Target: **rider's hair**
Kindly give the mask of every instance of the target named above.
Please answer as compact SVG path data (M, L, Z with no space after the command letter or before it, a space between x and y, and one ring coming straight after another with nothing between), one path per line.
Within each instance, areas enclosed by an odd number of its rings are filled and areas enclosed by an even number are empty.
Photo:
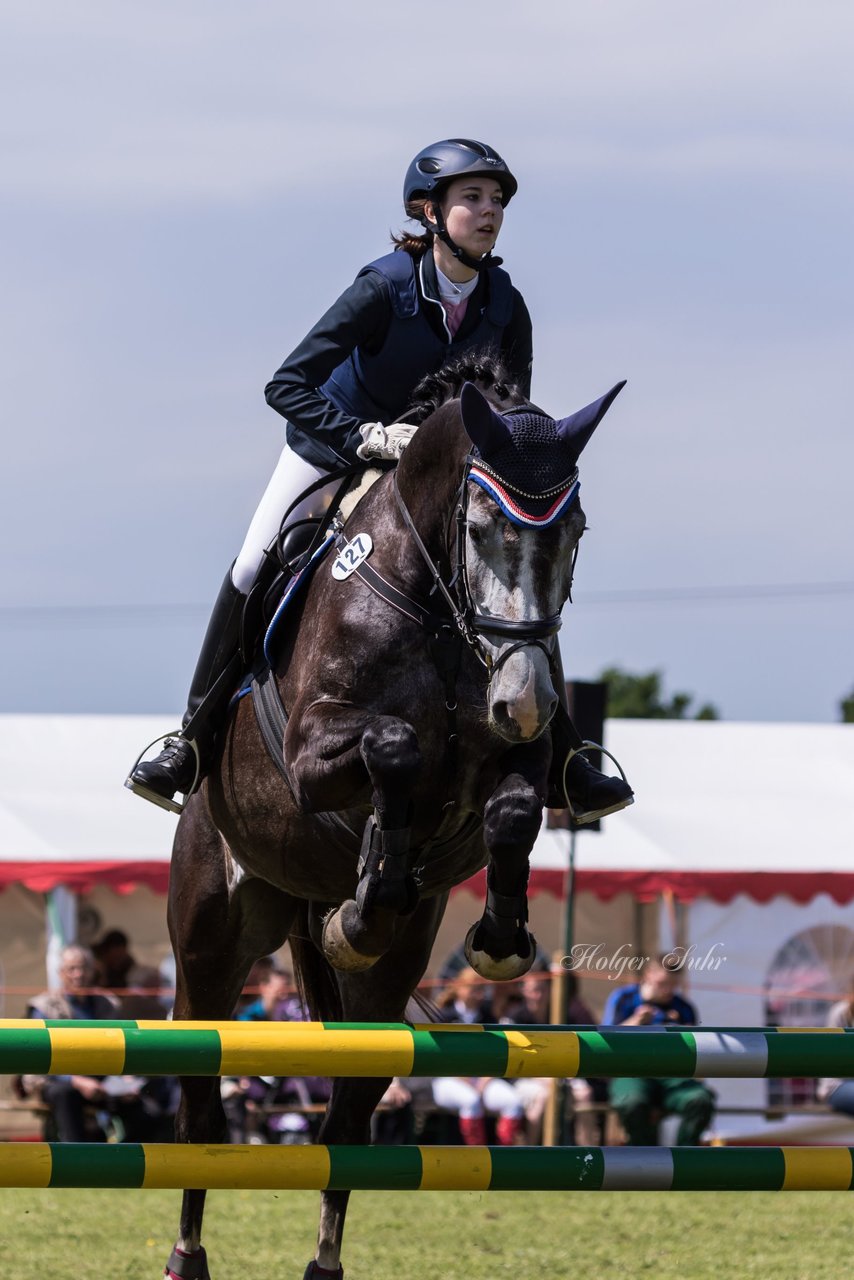
M420 260L432 247L434 239L433 233L425 230L422 235L417 235L410 231L404 229L397 235L392 234L391 238L396 250L402 250L409 253L416 261ZM405 211L408 217L413 221L420 222L424 215L426 205L429 200L425 197L419 197L406 202Z

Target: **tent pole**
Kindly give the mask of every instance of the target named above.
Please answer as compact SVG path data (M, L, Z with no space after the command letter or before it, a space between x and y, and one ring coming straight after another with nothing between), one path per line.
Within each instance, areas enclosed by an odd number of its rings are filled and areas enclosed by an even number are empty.
M77 938L77 895L64 886L59 885L45 894L46 956L47 986L51 991L59 988L59 973L62 949Z

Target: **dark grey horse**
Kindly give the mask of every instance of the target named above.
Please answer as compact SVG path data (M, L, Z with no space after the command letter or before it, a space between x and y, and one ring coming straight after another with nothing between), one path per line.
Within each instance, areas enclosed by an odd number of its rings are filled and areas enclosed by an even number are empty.
M450 889L487 865L487 904L465 941L469 962L491 980L525 973L535 955L525 905L529 855L540 826L551 754L549 723L556 706L551 660L584 519L577 495L577 457L620 387L568 420L554 421L502 384L488 363L469 371L482 387L461 384L461 369L433 381L444 399L421 425L395 471L386 473L362 498L340 535L337 552L321 564L304 595L275 677L288 722L283 745L284 777L265 747L251 697L240 701L222 737L217 763L178 821L172 861L168 922L177 964L176 1019L228 1019L253 961L290 940L297 974L315 1017L356 1021L398 1021L425 970ZM320 1136L327 1143L367 1143L370 1119L387 1079L337 1080ZM177 1123L179 1142L223 1142L227 1131L217 1080L186 1078ZM204 1191L185 1191L179 1235L167 1269L185 1280L203 1280L208 1271L200 1241ZM323 1192L317 1254L305 1276L340 1275L340 1251L348 1192Z

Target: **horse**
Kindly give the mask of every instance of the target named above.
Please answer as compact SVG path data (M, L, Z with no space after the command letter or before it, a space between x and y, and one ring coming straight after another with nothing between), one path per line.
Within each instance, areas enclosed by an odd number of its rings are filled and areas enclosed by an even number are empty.
M385 472L329 534L336 544L303 590L269 680L287 714L284 735L268 750L256 698L239 698L220 737L215 764L180 816L174 841L167 918L177 965L175 1019L213 1020L231 1017L253 961L290 941L296 978L313 1017L361 1022L401 1021L426 967L451 888L487 866L487 898L482 917L469 931L464 945L469 964L491 981L526 973L535 956L526 902L529 855L541 825L551 754L550 721L558 704L552 675L556 640L585 518L578 499L577 457L623 384L569 418L555 421L511 386L495 360L469 357L427 379L416 404L423 419L396 467ZM348 1144L370 1141L370 1118L389 1080L338 1079L320 1130L320 1142ZM177 1142L223 1142L228 1132L217 1079L187 1077L176 1119ZM210 1280L201 1234L205 1192L191 1189L184 1191L179 1233L165 1273L181 1280ZM317 1249L304 1280L343 1275L339 1256L349 1192L323 1191Z

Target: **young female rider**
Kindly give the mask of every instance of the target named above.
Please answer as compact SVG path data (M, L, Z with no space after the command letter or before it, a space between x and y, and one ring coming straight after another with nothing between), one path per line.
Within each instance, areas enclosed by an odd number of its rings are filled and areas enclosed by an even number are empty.
M234 690L230 682L219 680L239 648L242 607L287 509L316 479L358 459L397 460L417 427L401 422L417 382L466 349L491 347L499 352L512 380L529 396L532 355L531 321L524 300L491 252L518 184L503 159L490 147L470 139L450 139L427 147L410 163L403 186L406 215L424 226L424 235L403 234L395 239L395 251L367 265L282 365L266 388L267 402L287 419L287 442L237 558L220 588L191 687L181 735L166 739L164 750L152 761L136 765L126 783L131 789L166 808L181 811L172 798L193 788L198 749L202 773L210 764L217 727ZM575 809L593 817L631 803L632 791L622 779L604 778L581 756L571 757L566 784ZM293 513L296 518L311 514L311 501ZM570 746L580 742L568 732Z

